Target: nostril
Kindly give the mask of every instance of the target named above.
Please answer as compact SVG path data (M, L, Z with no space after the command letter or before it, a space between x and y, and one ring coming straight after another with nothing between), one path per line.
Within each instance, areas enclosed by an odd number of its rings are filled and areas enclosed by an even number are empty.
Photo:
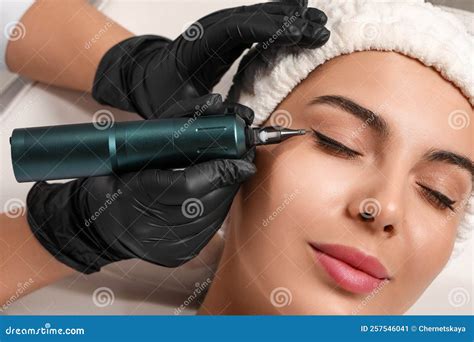
M384 232L391 233L392 233L394 229L393 225L387 225L385 226L384 227Z
M363 221L371 222L375 220L375 218L372 214L367 212L362 212L364 213L360 213L359 215Z

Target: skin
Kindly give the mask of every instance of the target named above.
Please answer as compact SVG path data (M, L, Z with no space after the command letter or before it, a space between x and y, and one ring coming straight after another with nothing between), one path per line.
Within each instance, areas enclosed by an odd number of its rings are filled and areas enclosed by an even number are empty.
M449 150L473 159L473 125L457 130L448 125L449 114L460 109L472 117L472 107L457 87L441 77L439 73L415 60L394 52L364 51L334 58L315 70L287 96L265 124L279 121L276 117L283 109L291 114L291 128L314 129L363 154L355 159L347 159L320 146L312 134L293 138L282 144L259 147L255 161L258 173L242 186L232 206L224 251L216 275L198 314L402 314L415 302L443 268L450 257L459 223L465 210L464 204L472 191L472 175L468 171L447 163L422 160L422 155L431 148ZM309 242L339 244L354 247L377 258L389 272L390 279L371 296L349 292L333 280L317 260ZM384 138L376 134L360 120L342 110L326 104L310 105L311 100L321 95L337 95L344 96L375 112L387 121L391 134ZM438 208L417 183L422 183L456 201L454 210ZM363 221L359 214L360 203L366 198L376 198L381 210L372 222ZM278 287L285 287L292 297L289 305L278 307L271 304L271 292ZM283 209L273 216L274 211L283 205ZM274 220L264 223L272 215Z
M39 0L32 5L20 20L26 31L22 39L8 41L6 59L9 70L45 84L87 92L91 91L95 72L102 57L113 45L133 35L127 30L101 13L85 0L70 0L66 1L48 0ZM26 219L26 208L17 208L17 212L0 214L0 274L8 276L0 278L0 309L10 302L33 291L71 275L78 273L59 262L40 245L31 232ZM27 286L21 286L19 291L19 285L27 282ZM17 215L18 211L24 215Z
M0 312L7 309L10 302L35 290L64 278L77 272L56 260L51 254L44 249L32 234L26 219L26 208L18 208L18 210L8 213L0 214L0 261L0 274L2 274L0 281Z
M13 72L46 84L82 91L91 92L95 72L102 57L110 48L119 42L134 35L129 31L100 12L85 0L70 0L66 1L48 0L39 0L32 5L20 20L24 27L25 34L22 39L8 41L6 55L6 62L9 69Z

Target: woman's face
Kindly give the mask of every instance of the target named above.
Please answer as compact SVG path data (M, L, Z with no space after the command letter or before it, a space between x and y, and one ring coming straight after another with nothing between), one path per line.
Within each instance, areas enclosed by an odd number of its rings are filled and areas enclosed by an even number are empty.
M228 312L264 314L271 313L296 314L401 314L409 308L438 274L449 259L466 202L472 190L472 166L458 156L473 159L472 126L460 124L459 118L466 119L472 115L472 108L460 91L436 72L417 61L396 53L372 51L354 53L333 59L317 69L283 101L265 124L284 124L292 128L305 128L310 132L277 145L259 147L255 161L258 171L254 177L242 186L231 210L230 230L225 249L211 293L223 284L232 303Z

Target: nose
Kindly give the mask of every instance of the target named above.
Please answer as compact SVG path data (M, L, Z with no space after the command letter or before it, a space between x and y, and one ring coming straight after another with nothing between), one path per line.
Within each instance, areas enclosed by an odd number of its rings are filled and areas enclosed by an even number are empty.
M384 184L369 186L359 190L350 201L348 208L349 214L353 220L372 230L374 232L382 232L388 235L393 235L399 230L400 224L403 218L403 203L401 186Z

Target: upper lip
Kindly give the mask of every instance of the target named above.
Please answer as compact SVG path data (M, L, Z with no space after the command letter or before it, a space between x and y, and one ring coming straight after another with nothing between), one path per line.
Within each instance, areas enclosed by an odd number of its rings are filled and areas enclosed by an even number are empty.
M388 272L382 263L375 257L367 254L355 248L343 245L318 243L310 242L311 246L315 249L332 257L344 262L349 265L374 277L380 279L390 279Z

